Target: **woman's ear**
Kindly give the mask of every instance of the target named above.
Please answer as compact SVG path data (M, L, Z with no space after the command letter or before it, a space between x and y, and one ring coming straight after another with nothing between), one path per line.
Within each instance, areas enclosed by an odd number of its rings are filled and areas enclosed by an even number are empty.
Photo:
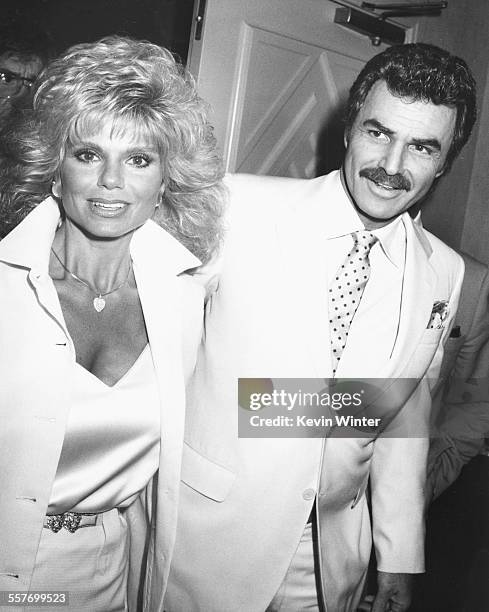
M165 193L165 185L163 182L162 184L159 191L157 200L156 204L156 208L159 208L162 202L164 191Z
M61 199L61 182L59 177L52 179L51 188L51 192L53 196L57 199Z

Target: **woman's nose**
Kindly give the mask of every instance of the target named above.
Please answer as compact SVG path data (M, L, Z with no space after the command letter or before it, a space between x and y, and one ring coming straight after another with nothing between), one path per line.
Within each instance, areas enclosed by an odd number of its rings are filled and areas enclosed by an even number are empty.
M101 172L99 176L98 185L109 189L124 188L124 183L123 170L118 163L105 162Z

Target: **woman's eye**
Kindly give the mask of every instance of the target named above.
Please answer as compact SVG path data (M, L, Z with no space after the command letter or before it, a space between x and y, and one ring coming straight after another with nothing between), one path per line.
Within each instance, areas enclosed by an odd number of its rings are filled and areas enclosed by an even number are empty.
M90 163L95 161L98 159L98 155L93 151L89 150L84 150L75 153L75 157L80 161L86 163Z
M135 155L130 158L130 163L135 166L138 167L146 167L149 165L150 161L147 155Z

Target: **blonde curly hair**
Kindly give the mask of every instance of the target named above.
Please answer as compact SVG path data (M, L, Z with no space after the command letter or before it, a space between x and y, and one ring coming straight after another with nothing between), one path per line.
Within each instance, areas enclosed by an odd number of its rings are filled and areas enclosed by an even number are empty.
M162 159L165 188L162 205L156 210L154 219L185 245L205 263L219 244L221 232L220 221L225 192L221 182L223 172L212 129L207 116L207 106L197 94L192 76L173 56L170 51L151 43L118 36L110 36L93 43L75 45L50 63L38 78L32 111L26 112L5 130L0 147L0 217L3 235L7 233L34 207L50 194L51 182L57 174L68 144L76 133L96 130L101 121L109 119L116 132L132 131L149 137L158 149Z

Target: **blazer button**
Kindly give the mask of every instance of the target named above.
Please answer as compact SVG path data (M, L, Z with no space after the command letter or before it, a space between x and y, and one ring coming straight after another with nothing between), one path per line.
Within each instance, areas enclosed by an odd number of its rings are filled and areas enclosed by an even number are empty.
M305 490L304 491L302 495L302 496L304 500L309 501L315 498L316 492L314 489L310 488Z

